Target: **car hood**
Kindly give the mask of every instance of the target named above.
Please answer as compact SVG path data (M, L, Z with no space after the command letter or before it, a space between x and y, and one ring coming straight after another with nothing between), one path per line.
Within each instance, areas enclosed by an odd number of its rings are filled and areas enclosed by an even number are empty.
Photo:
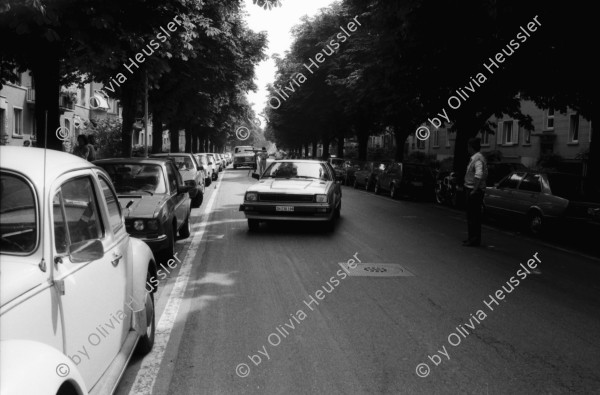
M265 179L260 181L248 189L248 191L263 193L280 193L317 194L321 194L326 192L333 181L312 180L304 179Z
M0 276L0 306L3 306L24 293L40 285L40 270L37 264L33 264L34 259L31 257L14 257L10 255L3 254L0 259L1 265L2 276ZM25 258L28 262L22 262Z
M125 218L154 218L165 202L168 200L169 196L165 194L156 194L152 196L128 195L120 195L118 196Z

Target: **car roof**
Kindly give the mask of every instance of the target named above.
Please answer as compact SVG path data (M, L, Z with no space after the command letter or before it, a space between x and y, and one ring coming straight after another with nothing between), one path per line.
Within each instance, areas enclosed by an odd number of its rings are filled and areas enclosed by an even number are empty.
M188 153L158 153L156 154L151 154L150 157L166 157L183 156L189 156L194 154Z
M321 160L301 159L285 159L281 160L277 160L272 163L294 163L292 162L301 163L315 163L328 164L328 162L326 161Z
M94 168L96 166L90 162L72 154L55 150L31 147L2 146L0 149L0 168L15 171L23 174L27 177L37 186L42 185L44 180L44 173L46 176L46 181L51 182L62 174L78 169Z
M161 165L169 160L166 158L110 158L108 159L102 159L92 162L97 165L108 164L124 163L133 164L154 164Z

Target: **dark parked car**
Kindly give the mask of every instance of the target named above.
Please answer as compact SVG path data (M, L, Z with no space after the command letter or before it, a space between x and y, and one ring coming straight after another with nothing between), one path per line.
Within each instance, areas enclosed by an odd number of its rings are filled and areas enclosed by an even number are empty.
M124 214L127 233L146 242L155 254L170 258L174 253L175 242L177 233L182 238L188 238L191 230L190 225L191 202L188 193L191 187L184 184L183 180L172 161L166 159L150 158L118 158L100 160L93 162L108 173L113 183Z
M348 160L345 162L344 185L349 186L353 186L355 179L355 173L362 168L362 164L366 162L362 161L356 160Z
M355 181L353 182L354 188L365 188L368 192L374 188L377 175L384 171L387 167L393 163L392 161L371 161L369 162L362 162L359 169L355 171L354 176Z
M586 180L578 176L562 173L523 171L518 171L510 174L494 186L486 189L484 200L484 207L486 214L493 215L506 216L525 220L530 231L534 234L539 234L549 225L584 225L600 226L600 199L596 182L596 191L585 190Z
M187 153L166 153L164 154L154 154L149 157L154 158L169 158L174 162L186 185L191 186L189 194L192 201L192 207L195 208L200 207L203 201L205 189L205 183L206 173L204 168L197 160L193 154Z
M377 194L388 191L392 198L396 198L403 196L414 198L429 199L433 194L435 182L435 177L432 170L428 165L407 163L394 162L376 177L375 192Z

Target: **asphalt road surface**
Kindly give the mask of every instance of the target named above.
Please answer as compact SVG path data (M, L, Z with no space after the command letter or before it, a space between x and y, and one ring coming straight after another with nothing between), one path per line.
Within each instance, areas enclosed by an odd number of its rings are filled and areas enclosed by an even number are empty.
M258 233L249 233L246 220L238 208L246 188L254 182L247 169L227 170L210 187L201 208L193 210L194 220L192 237L178 242L180 264L160 284L157 306L158 329L154 351L142 360L132 360L116 393L120 394L432 394L600 393L600 260L487 225L483 230L484 248L470 248L460 245L466 234L466 224L462 213L428 203L397 201L344 187L342 216L333 233L317 223L264 224ZM340 263L360 275L348 275Z

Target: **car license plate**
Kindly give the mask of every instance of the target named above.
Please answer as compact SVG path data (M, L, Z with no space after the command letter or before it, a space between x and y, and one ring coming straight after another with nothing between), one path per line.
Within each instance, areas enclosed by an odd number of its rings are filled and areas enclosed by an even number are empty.
M282 211L293 212L294 210L294 206L276 206L276 211Z

